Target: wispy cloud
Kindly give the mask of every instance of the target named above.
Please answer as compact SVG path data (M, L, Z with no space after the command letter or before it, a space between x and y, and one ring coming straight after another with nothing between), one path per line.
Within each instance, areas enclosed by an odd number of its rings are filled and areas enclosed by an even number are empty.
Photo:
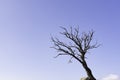
M110 74L106 76L101 79L102 80L120 80L119 76L115 74Z

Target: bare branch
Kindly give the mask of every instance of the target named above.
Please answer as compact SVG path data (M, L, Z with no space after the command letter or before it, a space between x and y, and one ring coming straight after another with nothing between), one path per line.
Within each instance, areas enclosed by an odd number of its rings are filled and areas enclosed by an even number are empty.
M68 55L73 57L81 62L82 62L76 55L75 50L73 50L73 46L68 45L60 41L58 40L60 39L54 38L56 39L52 38L51 38L54 44L54 46L50 48L53 48L59 52L62 52L62 54L60 53L55 57L57 57L61 55Z
M63 30L64 31L59 33L64 36L69 40L70 40L69 44L66 43L61 41L57 38L55 38L51 37L51 39L54 44L55 45L51 48L53 48L58 51L58 54L55 58L62 55L66 55L71 57L69 61L69 62L73 62L71 61L74 57L74 59L80 62L86 71L88 76L90 79L91 80L96 80L92 74L92 73L88 66L87 65L85 58L86 58L85 54L91 49L93 49L98 47L101 46L96 43L94 45L92 41L93 41L94 31L92 30L87 33L85 32L84 31L80 37L79 30L79 28L74 28L74 30L71 26L69 32L66 28L62 27L61 27Z
M56 58L62 55L67 55L69 54L59 53L58 55L53 58Z
M92 30L88 32L90 33L85 33L84 31L80 37L79 34L79 28L74 28L74 30L71 26L70 29L70 30L69 32L66 28L62 27L61 27L64 31L59 34L61 34L71 41L72 42L68 42L71 44L67 44L61 41L57 38L53 38L53 36L51 39L54 44L54 46L52 48L56 49L58 52L61 52L65 54L58 54L57 57L61 55L67 55L71 56L76 59L80 62L82 63L82 59L81 58L85 59L83 58L85 58L85 54L89 51L88 50L99 47L97 44L98 43L96 43L92 45L91 43L93 39L94 31Z
M72 59L75 57L72 56L69 60L69 61L67 62L72 63Z

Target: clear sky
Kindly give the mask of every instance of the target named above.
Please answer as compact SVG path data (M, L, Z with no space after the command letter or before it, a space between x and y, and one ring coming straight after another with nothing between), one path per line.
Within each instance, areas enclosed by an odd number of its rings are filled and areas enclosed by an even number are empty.
M97 79L100 79L107 76L110 77L118 78L120 75L120 35L119 37L120 31L120 1L118 0L0 0L0 80L78 80L82 77L86 76L81 64L74 60L72 64L68 64L69 57L60 57L56 59L52 58L57 54L57 52L49 47L53 45L52 44L50 39L50 35L56 36L60 36L58 32L62 31L59 27L59 26L63 26L67 28L71 26L75 27L79 26L81 32L83 31L87 31L91 29L92 29L96 32L95 35L95 39L101 44L103 44L98 48L93 50L87 55L88 57L87 61L89 66L93 71L93 73ZM102 80L108 80L110 78L105 78ZM114 80L116 79L112 79L110 80Z

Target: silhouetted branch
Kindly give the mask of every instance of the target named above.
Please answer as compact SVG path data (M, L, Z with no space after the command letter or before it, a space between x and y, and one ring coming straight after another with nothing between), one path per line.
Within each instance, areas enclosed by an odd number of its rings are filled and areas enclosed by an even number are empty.
M90 79L91 80L96 80L92 74L91 70L89 69L85 60L86 56L85 58L85 54L89 51L88 50L96 48L100 46L101 45L96 44L98 43L93 44L92 42L94 34L94 31L92 30L87 33L85 32L83 32L81 36L79 33L79 28L74 28L74 30L71 26L69 32L66 28L62 27L61 27L63 30L64 31L59 33L64 36L68 39L70 40L69 44L65 44L67 43L61 41L57 38L53 38L53 36L51 39L54 44L55 45L51 48L53 48L58 51L58 55L56 57L63 55L67 55L71 57L69 61L70 63L73 58L80 62L83 66L86 71L88 76Z

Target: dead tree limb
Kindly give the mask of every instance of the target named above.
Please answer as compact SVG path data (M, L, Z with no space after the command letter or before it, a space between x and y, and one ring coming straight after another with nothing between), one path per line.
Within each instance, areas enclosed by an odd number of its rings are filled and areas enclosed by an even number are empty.
M63 27L61 27L63 30L64 31L59 33L64 36L68 39L70 40L70 44L68 44L64 42L63 42L57 38L52 37L51 39L54 45L55 46L51 47L58 51L58 55L56 57L63 55L66 55L71 56L71 60L73 58L80 62L85 70L89 79L90 80L96 80L92 73L91 69L89 68L86 62L85 58L86 52L87 54L89 50L92 49L99 47L99 45L97 43L93 44L92 42L94 34L94 31L92 30L88 32L89 33L83 32L80 36L79 29L80 28L74 28L73 30L72 26L69 31L65 28Z

